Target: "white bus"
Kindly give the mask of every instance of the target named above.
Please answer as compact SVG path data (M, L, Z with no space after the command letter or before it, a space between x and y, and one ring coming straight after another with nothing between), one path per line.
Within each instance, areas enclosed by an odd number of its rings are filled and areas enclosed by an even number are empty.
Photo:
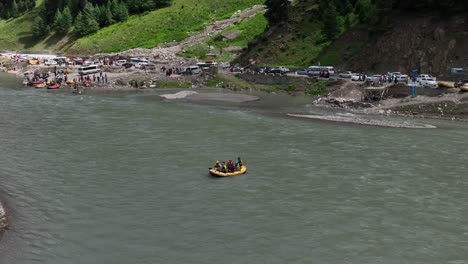
M101 72L101 66L97 65L91 65L87 66L84 66L79 68L78 72L80 75L84 75L97 73Z
M335 72L334 67L330 66L311 66L307 69L309 70L309 75L320 75L321 72L327 72L331 75L334 75Z
M142 58L130 58L130 62L135 63L133 64L142 63L148 63L150 62L146 59Z

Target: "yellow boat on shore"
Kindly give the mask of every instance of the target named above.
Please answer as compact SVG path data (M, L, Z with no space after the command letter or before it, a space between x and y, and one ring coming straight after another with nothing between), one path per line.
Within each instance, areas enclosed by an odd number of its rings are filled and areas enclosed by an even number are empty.
M440 81L438 82L437 82L439 86L447 88L454 88L454 84L452 83Z
M461 91L468 92L468 85L464 85L459 87Z
M243 174L245 174L247 170L247 167L244 165L242 165L240 170L238 171L227 173L222 172L214 169L215 168L210 168L209 171L211 175L223 177L228 177L235 176Z
M38 88L44 88L48 85L45 83L46 82L39 84L34 87Z

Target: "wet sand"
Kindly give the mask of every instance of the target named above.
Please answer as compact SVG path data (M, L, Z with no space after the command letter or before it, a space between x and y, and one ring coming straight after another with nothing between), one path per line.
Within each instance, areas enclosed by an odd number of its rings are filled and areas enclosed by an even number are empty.
M307 115L287 114L291 117L303 118L328 121L350 123L364 125L397 128L403 128L420 129L437 128L436 126L425 124L416 123L402 122L387 120L365 119L360 117L352 116L327 116L311 115Z
M233 93L199 93L195 91L183 91L173 94L165 94L160 96L166 99L172 100L177 99L182 99L194 101L215 101L228 102L239 103L255 101L259 100L259 97L250 95Z

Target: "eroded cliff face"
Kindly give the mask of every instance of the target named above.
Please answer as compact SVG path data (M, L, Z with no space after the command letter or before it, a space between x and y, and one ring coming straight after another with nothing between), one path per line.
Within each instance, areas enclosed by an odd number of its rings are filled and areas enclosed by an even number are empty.
M422 15L412 16L408 14L395 17L393 29L381 34L371 34L366 29L358 27L345 33L319 56L319 60L327 57L331 53L337 53L336 67L345 70L349 69L353 70L380 73L390 71L399 71L408 73L414 68L418 68L421 72L444 76L448 76L452 67L468 68L468 27L465 15L456 15L449 17L442 17L438 15Z

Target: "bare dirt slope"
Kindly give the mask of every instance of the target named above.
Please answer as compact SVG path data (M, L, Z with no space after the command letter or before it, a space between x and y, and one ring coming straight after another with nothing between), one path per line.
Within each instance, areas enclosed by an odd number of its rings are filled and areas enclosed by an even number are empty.
M468 68L468 62L468 22L463 14L443 17L439 14L424 14L414 15L409 13L397 15L392 19L394 26L386 33L371 33L364 27L358 26L344 34L338 39L319 56L318 61L331 62L339 69L381 73L389 71L399 71L409 73L412 68L418 68L424 73L428 73L449 78L450 67Z

